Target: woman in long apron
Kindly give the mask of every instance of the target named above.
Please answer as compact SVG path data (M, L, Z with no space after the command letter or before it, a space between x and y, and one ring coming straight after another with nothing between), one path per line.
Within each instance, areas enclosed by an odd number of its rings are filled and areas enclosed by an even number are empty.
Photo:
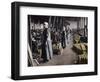
M65 48L66 48L67 44L67 39L66 34L65 27L63 27L62 36L62 47Z
M48 31L48 23L46 22L44 22L44 26L43 35L42 40L43 38L42 47L42 54L41 59L42 57L44 62L45 62L51 59L52 57L52 45L51 40L50 31Z

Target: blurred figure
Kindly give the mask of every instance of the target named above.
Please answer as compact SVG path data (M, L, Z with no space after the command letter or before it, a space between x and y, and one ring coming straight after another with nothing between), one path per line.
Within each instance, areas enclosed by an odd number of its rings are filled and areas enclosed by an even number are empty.
M71 43L72 35L71 36L72 32L71 28L68 27L67 31L68 43L68 44Z
M62 37L61 41L62 47L63 48L65 48L67 45L67 40L66 35L65 26L63 26Z

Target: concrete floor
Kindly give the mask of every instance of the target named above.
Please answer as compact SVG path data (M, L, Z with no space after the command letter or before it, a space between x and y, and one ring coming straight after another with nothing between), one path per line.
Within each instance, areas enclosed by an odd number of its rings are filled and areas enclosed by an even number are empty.
M77 59L77 55L76 54L72 49L67 47L68 48L63 49L62 54L60 55L54 55L52 59L45 63L41 63L40 66L44 66L53 65L67 65L74 64Z

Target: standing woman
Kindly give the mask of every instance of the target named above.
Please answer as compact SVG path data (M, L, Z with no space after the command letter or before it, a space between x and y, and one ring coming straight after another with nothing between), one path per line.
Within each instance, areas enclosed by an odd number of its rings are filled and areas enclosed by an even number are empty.
M44 22L44 27L42 39L42 54L41 58L43 58L43 62L47 62L50 58L51 57L52 49L50 45L51 45L50 42L51 38L48 30L48 23L46 22Z
M65 26L63 26L62 37L61 44L62 42L62 48L64 49L67 45L67 39L66 35Z

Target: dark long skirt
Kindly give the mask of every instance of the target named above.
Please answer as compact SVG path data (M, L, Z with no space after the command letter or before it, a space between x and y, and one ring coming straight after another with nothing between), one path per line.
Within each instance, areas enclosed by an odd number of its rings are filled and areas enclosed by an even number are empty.
M48 61L47 58L46 48L46 44L44 44L46 43L42 44L42 54L41 59L42 57L44 62Z

